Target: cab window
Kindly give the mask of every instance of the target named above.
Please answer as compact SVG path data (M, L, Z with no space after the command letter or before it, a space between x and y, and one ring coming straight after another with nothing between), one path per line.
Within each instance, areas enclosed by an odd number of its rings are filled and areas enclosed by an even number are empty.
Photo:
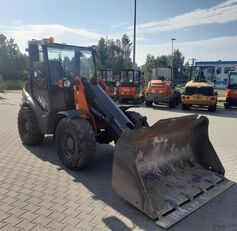
M47 87L47 81L46 66L45 68L43 53L42 46L39 46L39 61L35 61L32 63L33 73L33 77L32 79L34 84L36 84L39 88L44 89L48 88Z

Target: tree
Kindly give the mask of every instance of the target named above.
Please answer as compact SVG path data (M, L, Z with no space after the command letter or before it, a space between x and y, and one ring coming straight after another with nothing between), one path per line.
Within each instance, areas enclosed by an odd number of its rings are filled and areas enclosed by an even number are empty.
M159 66L171 66L171 56L169 55L164 55L155 57L149 54L148 53L146 60L146 62L142 67L143 72L144 70L145 80L147 83L152 77L152 69ZM183 82L187 81L188 78L188 74L187 70L188 66L187 62L184 66L184 59L185 59L183 55L179 50L175 50L173 56L173 65L174 81L180 83L178 82Z
M151 80L152 76L152 70L156 65L156 60L154 56L149 54L148 53L145 64L142 67L143 72L144 70L144 74L145 82L147 83Z
M130 55L131 53L131 48L132 44L129 38L126 34L124 34L121 39L122 40L116 39L117 40L101 38L98 42L97 46L96 47L97 52L97 56L96 60L97 68L110 69L112 69L115 75L119 73L121 69L133 68L132 67L132 63Z
M13 38L11 38L8 40L6 36L2 34L0 34L0 74L4 76L4 80L22 80L26 74L26 56L21 53L18 46L15 42Z

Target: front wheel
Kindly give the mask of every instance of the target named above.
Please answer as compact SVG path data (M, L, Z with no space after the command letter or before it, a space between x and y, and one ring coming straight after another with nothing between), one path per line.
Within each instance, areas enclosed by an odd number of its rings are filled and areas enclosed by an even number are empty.
M215 110L216 112L216 103L215 105L209 106L208 107L208 111L214 112Z
M96 150L96 142L93 130L91 126L87 120L81 119L72 120L67 118L63 118L59 123L56 129L55 137L55 141L58 155L62 163L69 169L73 170L80 169L88 165L92 158L92 157Z
M152 101L145 101L146 108L147 107L152 107Z
M186 104L182 104L182 110L188 110L190 106Z
M120 104L122 104L126 103L126 99L120 98L119 101Z
M19 111L18 116L18 130L22 143L26 145L32 145L32 146L41 144L44 138L44 134L41 133L36 120L34 113L30 107L26 106L22 106Z
M225 104L224 102L224 108L226 109L230 109L230 105L226 102Z
M144 116L143 116L139 113L132 111L126 111L125 114L131 121L135 126L135 128L148 127L149 127L149 125L147 121L147 118Z
M169 107L171 108L175 108L176 107L176 103L175 99L172 99L169 103Z

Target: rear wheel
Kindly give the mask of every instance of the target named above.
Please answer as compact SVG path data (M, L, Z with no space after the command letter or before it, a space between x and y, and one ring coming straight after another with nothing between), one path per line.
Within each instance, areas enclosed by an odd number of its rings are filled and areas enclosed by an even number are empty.
M152 101L145 101L146 108L147 107L152 107Z
M144 116L143 116L139 113L132 111L126 111L125 114L131 121L135 126L135 128L148 127L149 127L149 125L147 121L147 118Z
M208 111L212 111L212 112L216 111L216 103L215 105L209 106L208 107Z
M37 145L41 144L44 138L44 134L41 133L39 128L34 114L31 108L27 106L22 106L18 114L18 130L22 143L26 145Z
M182 110L188 110L190 106L186 104L182 104Z
M176 106L176 102L174 98L169 102L169 107L171 108L175 108Z
M126 100L125 99L121 99L120 97L119 102L121 104L122 104L126 102Z
M178 96L175 98L176 104L177 105L179 105L181 102L181 98L182 97Z
M226 109L230 109L230 105L226 102L225 104L224 102L224 108Z
M58 154L61 161L66 167L73 170L82 168L88 165L92 158L92 157L96 150L96 142L93 130L91 126L87 120L80 119L72 120L67 118L63 118L59 123L56 129L55 140Z

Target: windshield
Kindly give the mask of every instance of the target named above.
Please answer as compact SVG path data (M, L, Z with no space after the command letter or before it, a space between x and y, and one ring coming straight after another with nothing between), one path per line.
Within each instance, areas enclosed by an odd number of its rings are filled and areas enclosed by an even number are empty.
M152 80L162 80L171 81L171 68L167 67L160 67L156 68L153 68L152 73Z
M86 50L75 48L62 48L48 47L48 52L49 68L51 77L51 81L54 83L63 78L72 78L77 75L78 75L89 80L94 76L94 65L92 53L90 50Z
M194 66L193 68L192 66L191 76L191 80L195 81L196 82L213 82L214 80L214 70L215 70L213 66Z
M80 53L80 69L79 76L89 79L93 78L94 76L94 64L93 59L92 52L87 50L82 50Z
M129 82L133 82L133 75L130 74L132 73L128 74L130 73L126 71L122 71L121 76L121 82L128 83Z
M237 85L237 73L231 73L229 81L229 85Z
M132 71L122 71L121 80L121 82L128 83L133 83L134 82L133 77L134 72Z
M112 70L108 70L98 69L97 72L97 77L100 78L101 78L105 81L113 81L113 75Z
M113 81L113 77L112 70L107 70L107 81Z
M135 84L139 84L140 82L140 75L139 71L135 71L134 74L134 80Z

